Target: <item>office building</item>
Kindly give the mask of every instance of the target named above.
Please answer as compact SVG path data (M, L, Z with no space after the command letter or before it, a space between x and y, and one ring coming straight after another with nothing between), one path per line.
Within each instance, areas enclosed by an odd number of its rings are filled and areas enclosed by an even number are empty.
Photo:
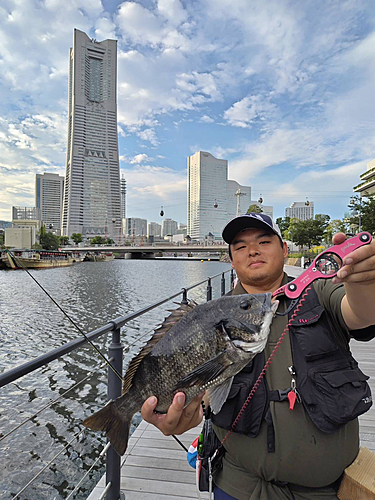
M296 218L301 220L314 219L314 204L313 200L308 202L293 202L290 206L285 209L285 217Z
M124 176L125 175L122 175L120 187L121 195L121 214L122 228L122 232L125 236L126 232L126 180Z
M73 46L70 50L68 115L68 134L65 183L62 224L62 234L69 236L73 233L80 233L86 238L91 238L97 235L108 236L117 241L121 234L121 215L120 182L117 129L116 77L117 73L117 40L107 40L100 42L90 38L83 32L75 29Z
M239 213L245 213L250 204L251 196L251 187L241 185L235 181L228 179L228 161L216 158L208 152L199 151L188 158L188 208L187 235L194 239L203 239L210 233L220 240L222 231L228 221Z
M51 230L55 234L60 235L62 209L64 186L64 177L57 174L44 172L44 174L36 174L35 195L35 202L36 208L40 209L41 219L47 230Z
M227 220L233 218L238 215L245 213L252 202L251 201L251 187L247 186L243 186L235 181L231 180L227 180Z
M375 159L367 163L367 171L360 175L362 182L353 188L354 192L359 194L362 197L375 196Z
M162 226L159 224L155 222L149 222L147 226L147 237L152 236L156 237L160 237L161 235Z
M147 221L146 219L136 218L127 218L127 229L126 233L129 237L142 236L146 237L147 235Z
M162 236L174 235L177 234L178 226L178 225L177 221L175 221L169 218L166 218L162 223Z
M12 221L13 227L18 224L21 226L25 223L33 221L39 221L39 226L41 219L41 212L39 208L35 207L30 207L12 206Z

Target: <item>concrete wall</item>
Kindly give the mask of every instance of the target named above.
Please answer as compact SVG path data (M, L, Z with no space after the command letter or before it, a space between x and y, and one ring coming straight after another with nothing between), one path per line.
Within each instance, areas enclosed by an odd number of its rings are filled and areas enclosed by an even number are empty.
M22 227L15 227L11 228L5 228L5 246L10 247L17 248L22 249L20 248L30 249L36 242L36 231L35 227L30 227L26 228Z

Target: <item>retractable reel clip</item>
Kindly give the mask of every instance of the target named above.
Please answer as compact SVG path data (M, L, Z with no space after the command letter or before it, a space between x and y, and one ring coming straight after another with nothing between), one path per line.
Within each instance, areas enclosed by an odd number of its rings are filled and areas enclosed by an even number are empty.
M294 280L282 286L273 293L273 297L284 293L289 299L295 299L299 297L305 289L314 281L318 279L322 279L333 278L343 266L343 260L346 255L364 245L369 244L372 240L371 234L367 232L363 232L337 245L334 245L321 253L315 258L310 266L298 277Z

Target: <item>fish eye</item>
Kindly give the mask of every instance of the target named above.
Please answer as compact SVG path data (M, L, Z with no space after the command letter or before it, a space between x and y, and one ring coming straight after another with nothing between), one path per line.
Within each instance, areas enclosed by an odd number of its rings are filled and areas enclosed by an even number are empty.
M242 300L244 301L241 301L240 306L242 309L247 310L251 308L251 304L250 301L246 300Z

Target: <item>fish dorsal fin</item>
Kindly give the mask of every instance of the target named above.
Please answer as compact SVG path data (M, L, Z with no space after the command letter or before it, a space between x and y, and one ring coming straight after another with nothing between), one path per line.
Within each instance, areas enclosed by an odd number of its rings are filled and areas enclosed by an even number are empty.
M132 359L128 367L123 380L123 393L127 392L131 387L133 378L141 362L146 355L150 353L153 348L170 329L183 317L194 309L197 305L196 301L189 300L188 304L179 304L178 308L174 310L170 310L171 313L155 331L152 337L147 342L138 354L137 356Z

